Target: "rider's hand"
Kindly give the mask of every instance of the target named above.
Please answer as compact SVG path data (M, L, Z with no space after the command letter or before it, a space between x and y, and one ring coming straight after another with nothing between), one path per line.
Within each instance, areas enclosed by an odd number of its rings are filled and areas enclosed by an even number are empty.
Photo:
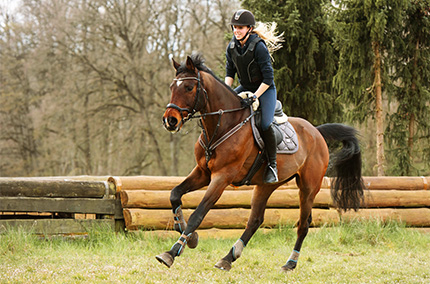
M257 97L254 95L252 96L247 98L243 98L241 101L241 107L245 108L250 106L256 101Z

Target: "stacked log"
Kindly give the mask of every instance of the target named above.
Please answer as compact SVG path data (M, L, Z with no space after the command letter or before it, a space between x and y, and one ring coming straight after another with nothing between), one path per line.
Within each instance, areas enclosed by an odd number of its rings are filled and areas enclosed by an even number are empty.
M55 234L79 234L86 233L92 227L103 225L109 226L113 229L120 230L123 223L122 208L119 199L115 198L115 187L113 183L106 181L106 177L90 177L85 176L81 177L0 178L0 233L10 227L19 227L28 228L38 234L50 235ZM82 215L91 215L91 219L81 219Z
M343 220L378 218L384 220L394 220L404 222L409 226L430 227L430 177L364 177L364 182L366 186L364 207L357 212L341 212L335 209L330 196L330 190L331 178L325 177L320 191L316 197L314 204L312 226L321 226L327 224L336 224ZM185 177L167 177L140 176L136 177L113 177L109 179L116 185L116 190L121 199L126 227L130 231L141 229L148 230L171 230L173 226L173 220L169 198L171 189L182 182ZM207 214L199 229L241 229L245 228L250 211L253 186L245 186L238 188L228 186L214 208ZM268 200L263 227L272 227L284 224L290 225L297 222L299 214L299 191L294 180L277 189ZM203 198L206 188L185 194L182 199L185 218L187 219Z
M186 177L166 177L146 176L124 177L102 177L80 176L76 177L12 178L0 178L0 229L13 225L22 226L27 224L31 228L40 227L40 231L52 233L67 233L64 228L71 232L75 232L94 222L104 221L107 216L114 217L116 227L121 226L123 215L126 227L130 232L141 229L170 231L173 227L173 221L170 202L170 190L183 181ZM325 177L320 191L316 197L314 204L312 226L322 226L328 224L337 224L343 220L362 219L398 220L409 226L430 227L430 177L363 177L366 186L364 207L357 212L341 212L335 209L330 196L331 178ZM228 230L237 232L245 228L250 212L253 186L244 186L237 188L229 185L214 207L207 215L200 227L211 231ZM294 180L276 189L268 201L263 227L271 228L280 225L295 225L299 216L299 191ZM203 198L206 187L183 196L183 211L187 220ZM77 213L94 215L103 219L95 220L79 220L69 218ZM28 216L18 217L29 212L37 212L44 215L28 221Z

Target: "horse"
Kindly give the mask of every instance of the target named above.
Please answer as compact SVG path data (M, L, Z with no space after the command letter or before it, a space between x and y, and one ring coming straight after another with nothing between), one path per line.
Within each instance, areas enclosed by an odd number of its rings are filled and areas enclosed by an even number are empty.
M194 118L199 118L202 132L194 147L196 165L182 183L172 189L170 194L175 230L181 234L177 242L167 251L156 256L158 261L170 268L175 258L183 253L186 246L194 249L198 243L197 229L208 212L212 208L228 185L238 183L244 179L260 151L254 139L249 119L252 114L250 108L241 108L241 98L207 67L201 54L192 54L181 65L172 59L173 65L176 71L176 76L170 86L171 99L162 117L164 128L173 133L178 132L186 122ZM337 152L333 167L336 173L331 190L331 195L336 206L341 210L358 209L363 199L364 185L361 174L361 153L355 129L347 125L335 123L322 125L315 127L305 119L290 116L289 120L299 137L299 150L293 154L277 154L277 160L279 175L279 182L272 184L263 184L264 166L260 168L249 182L254 186L251 204L251 212L244 232L234 244L226 256L215 264L216 268L229 271L232 267L232 263L238 259L253 235L263 223L266 204L273 191L283 184L295 178L299 188L300 212L297 228L297 238L292 252L285 265L280 268L284 271L290 271L296 268L302 245L312 221L311 211L315 197L319 191L329 163L329 152L327 142L331 140L342 142L342 148ZM186 222L183 215L181 198L185 194L199 189L208 186L204 196L198 206Z

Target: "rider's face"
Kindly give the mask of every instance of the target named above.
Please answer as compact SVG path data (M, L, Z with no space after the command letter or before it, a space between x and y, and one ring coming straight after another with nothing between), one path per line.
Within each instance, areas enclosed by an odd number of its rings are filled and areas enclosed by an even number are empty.
M246 35L250 28L247 26L242 26L234 25L233 28L233 32L236 38L237 39L241 39Z

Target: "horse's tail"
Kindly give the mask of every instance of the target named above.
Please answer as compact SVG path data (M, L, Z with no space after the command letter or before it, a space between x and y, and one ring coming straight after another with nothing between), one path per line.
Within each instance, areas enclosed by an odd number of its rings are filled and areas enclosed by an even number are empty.
M331 185L331 196L336 207L345 211L353 208L356 212L364 199L364 188L365 188L361 174L361 165L362 167L361 152L359 142L356 136L357 132L354 128L341 124L334 123L332 124L326 124L318 126L317 128L327 142L332 140L337 141L341 141L343 144L343 148L334 155L334 167L336 175Z

